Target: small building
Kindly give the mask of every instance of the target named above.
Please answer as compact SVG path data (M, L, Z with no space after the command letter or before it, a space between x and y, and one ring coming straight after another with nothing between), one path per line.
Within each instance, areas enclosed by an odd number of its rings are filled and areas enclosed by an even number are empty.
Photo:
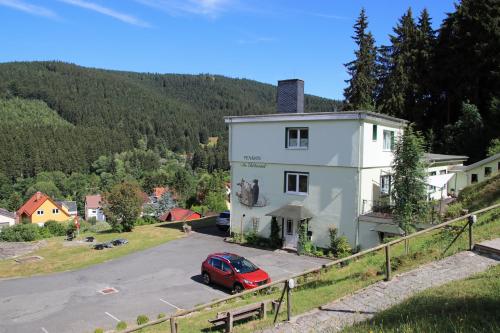
M77 206L77 205L76 201L59 200L58 202L57 200L57 204L63 208L70 216L75 217L78 215Z
M449 155L426 153L424 156L427 166L428 178L427 176L428 191L427 195L429 200L438 200L447 198L454 193L454 187L449 188L448 184L452 183L455 178L455 173L451 172L453 170L458 167L462 167L464 162L469 158L467 156L457 155Z
M449 184L450 190L452 189L457 194L465 187L476 183L481 182L495 175L499 172L500 168L500 153L494 155L474 163L466 166L460 165L454 167L449 170L456 175Z
M30 223L34 223L41 225L48 221L54 221L61 222L68 221L72 218L69 213L49 196L41 192L36 192L17 212L17 217L19 218L19 222L28 220Z
M8 210L1 208L0 209L0 230L5 227L14 225L16 221L16 213L8 211Z
M94 218L99 222L104 222L106 221L106 217L103 211L102 206L102 198L100 194L95 194L97 195L87 195L85 201L85 220L89 220L90 218Z
M179 208L178 207L172 209L167 213L159 217L160 221L176 222L179 221L189 221L199 219L202 217L199 213L187 209Z

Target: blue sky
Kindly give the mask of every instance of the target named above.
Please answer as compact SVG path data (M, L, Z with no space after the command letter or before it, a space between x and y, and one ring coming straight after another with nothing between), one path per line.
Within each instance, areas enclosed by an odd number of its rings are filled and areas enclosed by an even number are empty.
M404 11L411 6L416 16L424 8L428 8L436 29L447 13L454 10L454 2L450 0L281 0L27 0L0 0L1 44L0 62L28 60L62 60L85 66L113 69L165 73L210 73L251 79L274 84L280 79L299 78L305 80L306 93L332 98L341 98L347 77L343 64L352 59L355 46L351 38L354 22L361 8L365 7L369 20L369 27L379 44L387 43L388 35Z

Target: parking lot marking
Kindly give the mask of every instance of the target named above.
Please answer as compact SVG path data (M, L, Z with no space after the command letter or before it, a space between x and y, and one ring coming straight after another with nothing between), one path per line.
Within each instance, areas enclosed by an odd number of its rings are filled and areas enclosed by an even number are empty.
M118 322L120 322L120 319L119 319L111 314L107 312L104 313L106 314L110 317Z
M43 327L41 327L41 330L45 333L50 333Z
M182 309L178 307L173 304L172 304L165 300L160 298L159 300L164 303L168 305L177 309L178 310L182 310Z

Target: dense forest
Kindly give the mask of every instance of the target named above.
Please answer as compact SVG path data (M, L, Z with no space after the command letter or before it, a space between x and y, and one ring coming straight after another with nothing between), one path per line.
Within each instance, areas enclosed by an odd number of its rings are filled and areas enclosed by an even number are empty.
M454 12L448 14L437 31L432 28L432 19L425 9L415 17L410 7L395 24L388 45L378 45L369 30L367 14L363 9L354 26L354 40L357 46L354 60L346 64L350 78L344 94L347 109L368 109L410 120L425 136L430 150L434 152L467 155L470 163L484 158L488 147L500 134L500 0L462 0L456 7Z

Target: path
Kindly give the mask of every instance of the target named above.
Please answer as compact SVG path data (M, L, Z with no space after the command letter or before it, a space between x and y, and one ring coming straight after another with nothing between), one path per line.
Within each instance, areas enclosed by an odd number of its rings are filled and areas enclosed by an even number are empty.
M439 286L449 282L466 278L477 273L482 272L494 265L500 264L500 261L471 252L467 251L459 253L436 262L429 263L416 269L396 276L389 282L381 281L365 288L353 294L337 300L312 311L296 317L289 323L283 323L276 327L262 331L268 333L285 333L298 332L302 333L313 332L336 332L347 326L369 319L376 313L389 308L401 302L419 292L434 286Z

